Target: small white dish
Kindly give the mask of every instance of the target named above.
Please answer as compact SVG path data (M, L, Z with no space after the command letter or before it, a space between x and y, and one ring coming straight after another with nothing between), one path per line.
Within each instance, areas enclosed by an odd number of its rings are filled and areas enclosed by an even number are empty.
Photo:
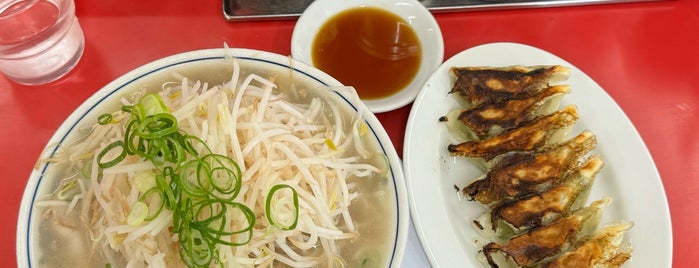
M422 53L422 58L418 72L411 82L400 91L384 98L378 99L362 100L372 112L377 113L389 111L405 106L414 100L426 80L443 61L444 47L441 31L434 17L418 0L346 0L342 1L328 0L316 0L305 10L296 23L291 40L291 51L292 57L313 66L312 53L312 45L316 35L327 20L346 10L359 7L372 7L384 9L397 15L410 24L420 41Z

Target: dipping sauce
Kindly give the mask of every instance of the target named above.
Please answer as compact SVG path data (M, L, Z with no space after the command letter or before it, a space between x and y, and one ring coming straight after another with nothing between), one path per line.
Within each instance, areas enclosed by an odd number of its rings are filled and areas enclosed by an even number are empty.
M418 37L410 25L399 16L383 9L371 7L359 7L339 13L327 21L320 29L313 42L311 54L313 65L337 79L344 84L355 88L362 99L380 99L391 95L399 91L410 83L418 72L421 62L421 47Z

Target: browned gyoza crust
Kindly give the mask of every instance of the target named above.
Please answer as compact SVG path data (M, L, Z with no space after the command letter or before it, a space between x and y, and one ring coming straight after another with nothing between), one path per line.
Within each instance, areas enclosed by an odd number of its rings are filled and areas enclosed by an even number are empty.
M568 106L561 110L545 116L542 116L520 127L511 129L493 137L484 140L476 141L468 141L456 145L450 144L447 150L454 156L460 156L472 158L482 158L488 161L504 153L516 151L530 151L542 147L549 139L552 133L563 128L573 125L579 117L574 106Z
M566 85L559 85L546 88L537 93L530 96L520 97L503 102L482 105L466 110L459 115L458 119L470 129L481 139L487 137L490 133L492 128L498 127L506 130L520 126L534 119L536 110L544 103L546 99L555 95L570 92L570 87Z
M631 257L631 247L621 247L621 240L624 233L633 226L629 223L617 223L603 228L591 236L585 238L577 242L573 249L560 255L554 260L544 265L543 268L591 267L618 268Z
M568 249L581 236L588 235L583 232L588 228L596 228L596 219L603 208L608 205L611 201L610 199L603 199L592 203L589 207L577 210L566 216L558 219L548 225L533 229L526 233L516 236L512 238L504 244L499 244L492 242L483 247L483 252L486 257L489 264L493 267L498 267L494 260L492 255L498 252L502 252L520 266L527 266L535 264L545 259L556 255ZM586 226L587 223L593 226Z
M515 66L499 68L487 67L451 67L451 73L457 77L451 92L460 94L466 100L474 105L501 102L514 98L521 95L528 95L540 90L548 85L553 77L559 76L567 78L571 69L558 65L546 66L533 67Z
M535 228L541 226L544 222L544 218L548 215L561 215L566 213L577 200L578 196L586 189L591 186L595 176L604 165L603 161L597 156L592 156L585 165L559 183L556 184L540 193L534 193L519 199L501 204L492 209L491 214L492 225L494 230L498 226L497 221L502 220L510 224L515 228Z
M485 178L477 180L468 185L462 190L463 194L483 204L487 204L507 198L515 198L527 193L536 192L537 188L548 186L569 174L579 165L581 159L596 146L596 139L593 133L589 131L584 131L577 136L561 144L549 148L540 152L513 153L505 156L486 174Z

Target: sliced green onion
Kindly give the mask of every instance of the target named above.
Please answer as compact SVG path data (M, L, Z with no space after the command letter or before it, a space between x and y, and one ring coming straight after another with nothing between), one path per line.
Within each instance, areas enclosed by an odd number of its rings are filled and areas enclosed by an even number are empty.
M157 171L149 171L136 174L134 184L142 194L137 202L133 204L127 220L128 224L135 225L155 219L165 207L172 211L173 232L178 235L181 247L180 255L185 264L190 267L208 267L213 260L219 258L216 246L220 244L234 246L244 245L250 242L255 224L255 213L244 204L233 202L242 189L242 173L238 164L228 156L215 154L202 139L185 133L178 129L177 119L169 111L158 93L146 94L135 106L123 106L122 110L132 116L125 124L124 140L111 143L97 155L96 160L100 169L109 168L119 163L128 155L136 155L156 165ZM271 202L271 196L280 189L288 188L292 191L295 216L294 222L289 226L279 226L286 231L295 228L298 220L298 197L296 191L287 185L273 187L267 202ZM243 217L235 219L227 218L230 209L237 209ZM120 147L122 151L112 160L102 159ZM110 122L114 119L104 115L99 118L101 124ZM239 227L231 230L231 222L243 221Z
M146 117L158 114L169 113L169 111L162 98L159 93L149 93L142 97L138 103L135 107L135 113L140 120L144 120Z
M242 173L238 164L233 160L227 156L215 154L208 154L201 159L209 165L208 176L209 182L214 189L225 195L230 195L228 198L232 200L236 198L242 186Z
M161 174L156 175L156 184L163 194L164 198L163 202L169 209L174 210L181 198L179 193L181 189L174 187L179 176L173 172L175 171L170 167L166 167Z
M206 197L209 193L205 185L203 187L200 182L202 174L207 173L201 169L205 169L202 166L203 162L197 160L193 160L186 163L180 167L180 174L178 177L178 186L181 187L182 191L189 195L193 197Z
M195 136L187 135L182 135L181 141L183 146L183 149L192 155L197 157L201 155L211 154L212 152L211 151L206 144L201 138ZM205 151L204 152L200 152L195 148L194 147L194 143L192 142L196 142L198 144L202 145L203 149L205 149Z
M111 114L107 113L100 115L97 120L99 125L106 125L113 121L112 120L113 118Z
M201 233L197 229L192 229L191 231L180 233L180 243L182 247L180 251L180 256L187 266L192 267L207 267L212 262L213 258L215 246L211 244L205 239L203 238Z
M165 206L164 199L165 201L164 193L158 190L160 189L156 188L151 188L151 189L144 193L139 199L140 202L144 202L145 203L147 199L149 199L152 195L156 194L159 199L157 200L151 200L151 206L149 209L149 215L143 220L146 221L150 221L156 218L162 211L162 210ZM154 210L150 208L152 208L154 203L152 202L158 202L157 205L157 209Z
M138 135L137 136L133 128L136 128L139 122L135 120L131 120L126 124L124 138L125 145L124 147L127 153L131 155L136 154L136 153L139 149L139 143L140 139Z
M177 132L178 128L176 118L172 114L166 113L162 113L160 114L152 115L145 118L139 123L136 129L136 134L145 139L153 139L160 138L173 133Z
M128 113L132 113L132 115L135 109L135 107L130 105L124 105L126 106L122 106L121 110Z
M103 169L112 167L116 165L123 160L127 156L126 151L124 148L124 142L120 140L112 143L106 146L97 156L96 160L99 167ZM107 161L103 161L104 155L115 149L121 149L121 152L115 157L111 160Z
M200 221L193 221L191 224L192 228L198 229L201 233L203 237L216 243L233 246L237 246L244 245L250 242L252 238L252 234L255 223L255 213L248 207L243 204L220 199L216 200L209 199L201 202L194 205L194 210L195 216L202 213L205 209L210 212L217 212L208 218ZM229 209L237 209L243 214L246 224L238 230L225 231L225 227L230 224L230 220L226 218L226 211ZM221 236L237 236L230 241L222 240ZM214 206L220 209L211 211Z
M148 206L143 202L138 201L134 204L127 218L127 224L134 226L135 225L139 225L145 220L148 215Z
M283 230L292 230L296 228L298 221L299 207L298 198L298 194L295 189L291 186L284 184L279 184L272 187L267 196L266 201L265 207L266 217L269 223L273 226L275 226ZM292 194L294 210L294 217L293 221L290 225L286 226L280 224L275 220L271 209L272 205L273 197L276 192L285 188L291 189Z
M239 209L243 214L247 223L245 227L237 231L232 232L233 235L239 235L244 234L246 235L241 242L233 242L227 243L224 241L219 241L219 243L237 246L245 245L251 241L253 236L253 232L256 220L254 211L245 205L240 203L230 203L231 207Z
M165 140L165 146L167 149L167 154L165 154L165 158L170 162L175 163L181 163L186 161L187 156L185 151L184 146L179 138L167 137Z

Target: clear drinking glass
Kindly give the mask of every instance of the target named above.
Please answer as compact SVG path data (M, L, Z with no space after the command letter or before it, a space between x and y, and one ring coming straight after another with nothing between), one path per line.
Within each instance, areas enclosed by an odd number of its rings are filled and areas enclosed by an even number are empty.
M36 85L51 82L65 75L76 65L82 55L84 48L84 36L75 14L75 5L73 0L0 0L0 72L4 73L10 79L22 84Z

